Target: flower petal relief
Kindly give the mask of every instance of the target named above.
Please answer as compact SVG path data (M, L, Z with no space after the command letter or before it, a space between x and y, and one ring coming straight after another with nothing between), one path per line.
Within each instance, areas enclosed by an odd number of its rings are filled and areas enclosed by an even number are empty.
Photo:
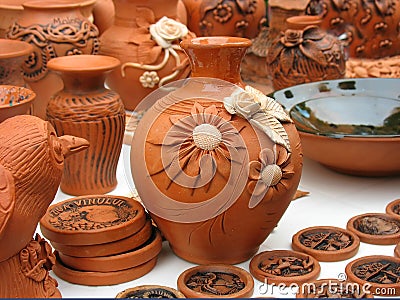
M131 62L124 63L121 67L121 73L124 78L125 76L125 69L129 67L145 70L139 80L144 88L153 88L157 85L159 87L169 81L173 80L180 72L184 65L188 64L187 60L182 61L176 51L183 51L179 45L180 41L186 38L190 38L192 34L185 25L173 19L164 16L155 23L153 24L146 24L139 28L141 33L146 32L150 35L155 47L159 47L161 49L156 51L152 49L148 50L150 58L152 53L158 53L157 56L162 52L164 52L164 56L162 60L159 64L151 64ZM161 78L157 72L164 68L167 64L171 56L175 59L175 67L172 73Z
M289 138L281 122L292 122L292 121L281 105L272 98L268 97L258 90L247 85L244 90L236 90L231 96L224 99L224 106L229 113L237 115L248 120L252 126L259 129L271 139L275 144L273 149L265 149L261 150L258 161L251 161L249 164L249 181L247 188L252 195L249 202L249 209L257 206L266 195L269 199L273 191L272 187L276 186L282 179L291 177L294 173L284 168L289 164L291 150Z

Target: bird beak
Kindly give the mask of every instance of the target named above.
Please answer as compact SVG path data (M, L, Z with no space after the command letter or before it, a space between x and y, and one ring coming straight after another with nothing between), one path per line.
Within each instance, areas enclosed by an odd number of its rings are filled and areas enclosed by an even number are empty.
M69 135L64 135L59 137L58 137L60 144L61 142L62 148L62 152L64 156L65 157L69 157L68 156L81 151L89 147L89 143L86 139Z

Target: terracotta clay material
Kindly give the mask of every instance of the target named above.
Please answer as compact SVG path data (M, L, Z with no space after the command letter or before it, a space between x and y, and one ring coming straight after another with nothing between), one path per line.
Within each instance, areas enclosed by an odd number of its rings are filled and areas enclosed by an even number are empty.
M184 294L173 288L165 286L157 285L143 285L130 288L126 289L118 293L115 298L159 298L169 299L182 298L186 298Z
M273 250L271 251L265 251L258 254L251 259L249 266L250 273L258 280L265 283L285 284L286 286L290 286L292 284L298 284L314 280L319 276L320 270L320 265L318 261L311 256L301 252L286 250Z
M66 255L77 257L91 257L108 256L122 253L138 247L143 245L151 236L153 230L151 220L148 219L143 227L137 232L132 235L120 240L114 241L109 243L89 245L76 245L62 244L52 241L51 240L51 244L57 251Z
M120 254L100 257L75 257L66 255L62 253L58 253L60 260L67 266L74 269L83 271L106 272L117 271L131 268L142 264L152 259L158 255L162 247L162 239L160 234L155 228L154 231L153 236L143 245L138 248L133 249Z
M388 204L387 205L385 209L386 213L392 216L400 218L400 199L397 199L392 201Z
M345 271L349 281L357 283L362 286L368 284L371 286L369 290L376 296L400 296L400 259L396 257L380 255L369 256L361 257L352 261L346 265Z
M14 116L28 114L30 110L31 106L36 98L36 94L31 90L20 86L8 85L0 85L0 123L7 119Z
M313 281L302 284L299 288L299 292L296 294L296 298L353 298L357 299L364 298L374 298L372 294L367 291L363 291L363 287L353 282L336 279L321 279Z
M358 235L361 241L367 243L371 244L384 245L390 245L397 244L400 240L400 219L383 213L365 213L367 214L358 215L353 217L348 221L347 225L347 229L353 232Z
M202 265L189 268L179 275L177 282L178 289L188 298L246 298L252 296L254 287L254 281L250 273L245 270L235 266L220 264L212 264L210 265Z
M46 213L40 222L41 233L48 239L62 244L77 245L89 245L107 243L125 238L139 231L144 225L146 221L146 214L144 208L140 202L134 199L121 196L103 195L89 195L69 199L52 205L48 209Z
M303 252L309 254L319 261L326 261L328 262L345 260L355 255L358 251L360 243L359 237L354 233L348 230L337 227L329 226L316 226L303 229L296 233L292 238L292 246L293 250Z
M400 243L398 243L395 248L394 251L394 256L400 258Z
M131 268L123 270L110 272L99 272L81 271L70 268L66 266L57 257L56 263L53 268L54 273L60 278L71 283L89 286L97 286L114 285L122 283L131 281L139 278L150 272L155 266L157 262L157 257L156 257L141 265Z

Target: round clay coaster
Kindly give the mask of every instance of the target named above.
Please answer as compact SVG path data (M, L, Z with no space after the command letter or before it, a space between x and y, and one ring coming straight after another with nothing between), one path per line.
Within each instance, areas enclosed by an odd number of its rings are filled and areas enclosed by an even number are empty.
M305 283L299 286L299 290L297 294L296 293L296 298L333 298L337 299L342 298L352 298L356 299L365 298L374 298L372 294L367 290L363 289L363 287L356 283L344 280L334 279L321 279Z
M313 256L313 257L319 261L329 262L345 260L355 255L358 251L360 243L360 240L356 234L348 230L337 227L329 226L314 226L316 227L311 227L301 230L294 235L292 239L292 246L293 250L303 252Z
M154 299L161 298L165 299L186 298L183 294L177 290L169 287L158 285L143 285L132 288L127 289L117 294L115 298L149 298Z
M254 288L254 281L250 273L243 269L232 265L218 264L212 264L210 265L202 265L193 267L184 271L178 278L177 282L178 290L184 294L188 298L246 298L252 296Z
M56 263L52 269L55 275L62 279L71 283L82 285L91 286L98 286L113 285L122 283L134 280L139 278L150 272L155 266L157 262L157 257L156 257L141 265L128 269L118 271L108 272L101 272L81 271L70 268L66 266L57 257Z
M394 256L400 258L400 243L398 243L395 248L394 251Z
M393 296L400 296L400 259L392 256L374 255L370 256L367 256L356 259L347 264L345 271L349 281L357 283L362 286L366 287L376 296L382 296L386 297Z
M42 233L48 240L67 245L89 245L107 243L125 238L132 235L140 230L144 225L146 221L146 213L142 204L134 199L120 196L102 195L89 195L69 199L59 203L51 205L40 222L40 228Z
M397 199L389 203L386 207L386 213L395 217L400 218L400 199Z
M348 221L347 225L347 229L353 232L358 235L361 241L367 243L381 245L390 245L398 243L400 240L400 220L394 217L387 214L381 213L367 213L361 215L355 216Z
M51 243L55 250L66 255L77 257L91 257L108 256L122 253L141 246L150 239L153 230L152 221L148 218L145 224L139 231L128 237L120 240L108 243L92 245L68 245L57 243L51 240Z
M251 259L249 267L251 274L258 280L264 283L268 284L272 283L277 284L284 284L289 287L292 284L298 284L314 280L319 276L320 270L320 265L318 261L311 256L301 252L286 250L273 250L271 251L265 251L258 254Z
M106 272L117 271L131 268L142 264L154 258L160 253L162 246L162 240L161 235L158 230L154 229L154 232L150 240L140 247L121 254L102 257L79 257L69 256L62 253L58 253L60 260L67 266L74 269L83 271Z

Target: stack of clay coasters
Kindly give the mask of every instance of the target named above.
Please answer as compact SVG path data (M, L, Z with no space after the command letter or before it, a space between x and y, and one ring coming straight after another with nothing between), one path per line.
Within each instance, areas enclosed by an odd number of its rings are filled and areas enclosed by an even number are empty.
M136 279L150 272L156 264L158 255L162 247L162 239L158 230L154 227L150 218L141 203L134 199L120 196L102 195L91 195L73 198L51 205L40 222L40 228L42 233L54 247L57 259L53 269L54 273L60 278L71 283L94 286L118 284Z

